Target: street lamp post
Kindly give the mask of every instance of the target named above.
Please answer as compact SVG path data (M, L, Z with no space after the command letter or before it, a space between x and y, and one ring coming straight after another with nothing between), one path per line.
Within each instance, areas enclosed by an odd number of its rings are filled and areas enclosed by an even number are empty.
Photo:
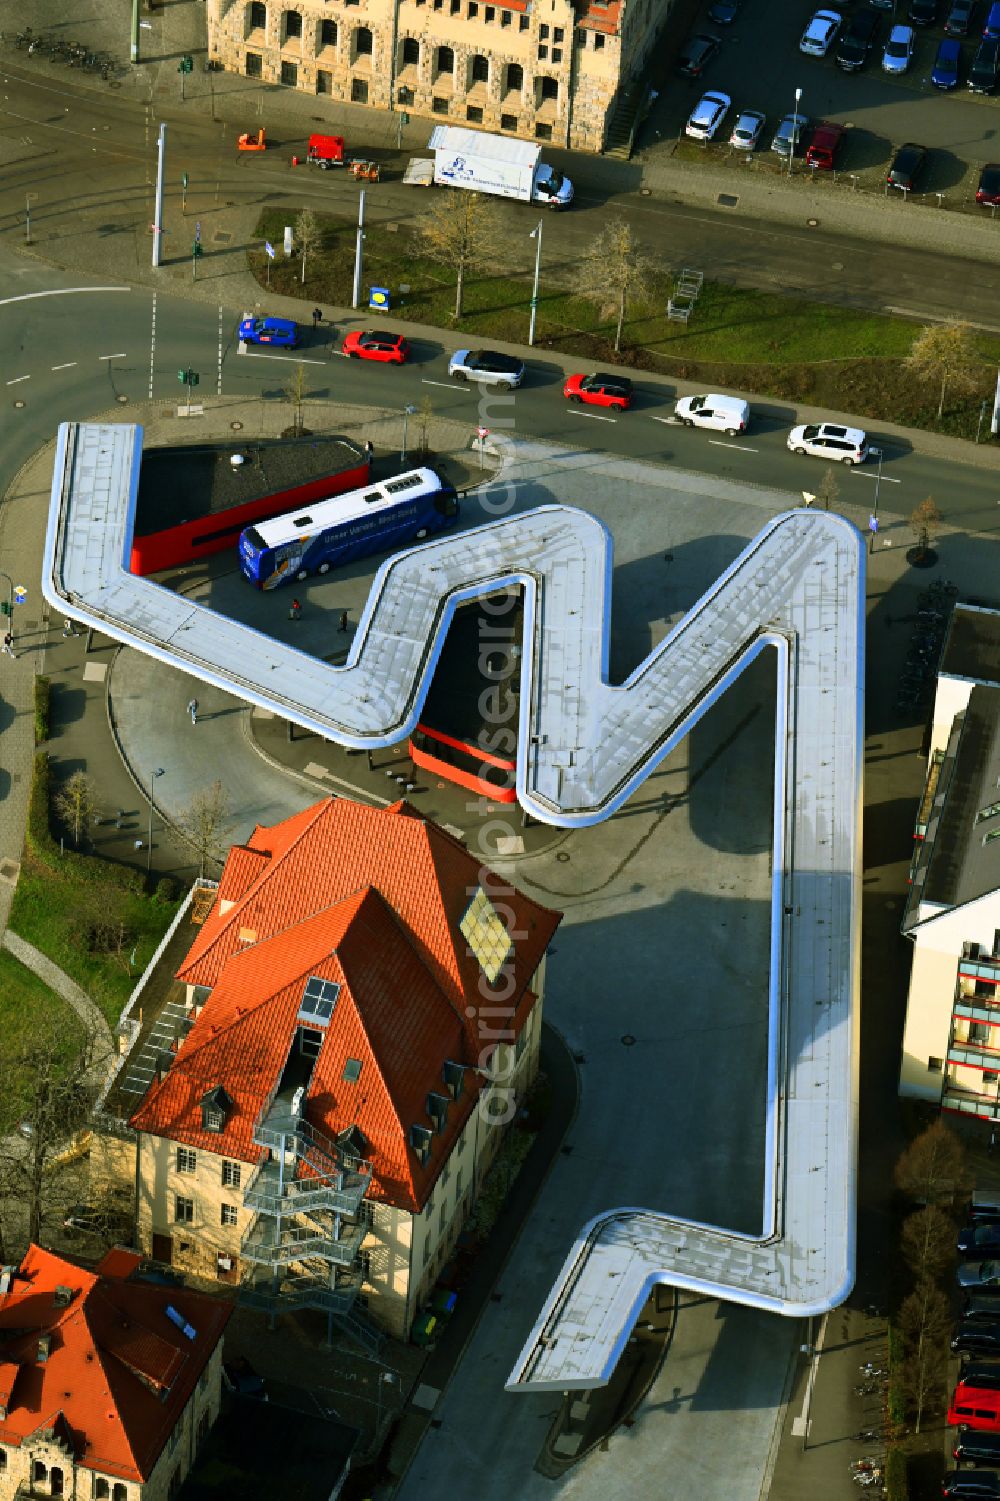
M533 346L535 334L539 284L540 266L543 232L543 220L540 219L535 229L528 236L536 240L536 251L532 297L531 302L529 333L528 340L529 346Z
M873 509L870 528L870 542L869 551L873 554L875 547L875 540L878 528L878 511L880 484L882 471L883 450L879 448L870 450L871 454L877 458L877 467L874 496Z
M151 867L152 833L153 829L153 791L155 780L164 774L164 768L158 767L151 771L149 799L149 817L147 847L147 874L149 874Z
M405 463L407 452L407 441L408 417L416 413L417 409L415 405L409 404L404 407L403 417L404 415L401 461Z
M799 140L799 106L802 102L802 89L796 89L796 111L791 118L791 139L788 143L788 176L791 176L791 166L796 158L796 145Z

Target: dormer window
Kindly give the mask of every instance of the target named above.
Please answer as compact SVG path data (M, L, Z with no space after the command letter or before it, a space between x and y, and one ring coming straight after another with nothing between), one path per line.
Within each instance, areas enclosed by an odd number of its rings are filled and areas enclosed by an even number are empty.
M307 981L298 1013L298 1019L308 1022L312 1026L326 1027L332 1016L341 986L337 983L314 976Z
M451 1099L456 1100L460 1098L463 1092L465 1070L463 1065L447 1059L443 1066L442 1074L444 1083Z
M438 1134L442 1133L447 1123L447 1117L449 1101L448 1097L435 1092L430 1092L427 1097L426 1109L428 1115L434 1123L434 1128Z
M202 1119L202 1129L208 1132L223 1133L234 1103L226 1090L220 1085L211 1089L202 1097L200 1104Z
M424 1126L415 1124L411 1126L409 1135L410 1145L422 1165L426 1164L430 1156L432 1144L432 1131Z

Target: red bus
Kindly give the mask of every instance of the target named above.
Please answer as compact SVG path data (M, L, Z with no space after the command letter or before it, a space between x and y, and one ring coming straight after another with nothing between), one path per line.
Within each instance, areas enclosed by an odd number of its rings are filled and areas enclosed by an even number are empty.
M370 459L362 447L344 436L321 436L143 449L129 570L143 576L199 559L237 545L241 531L249 525L365 485L370 478Z

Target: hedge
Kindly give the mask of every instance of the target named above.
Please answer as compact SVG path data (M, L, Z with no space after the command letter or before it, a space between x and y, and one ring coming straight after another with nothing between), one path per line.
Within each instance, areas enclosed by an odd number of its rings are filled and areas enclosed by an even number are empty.
M51 763L49 753L39 749L35 754L30 795L26 841L28 850L36 859L57 871L63 871L87 883L110 885L129 893L141 895L146 891L143 873L74 851L62 851L50 832Z
M50 731L50 679L45 676L37 676L34 681L34 730L36 746L44 743L49 739Z
M909 1491L907 1473L907 1456L902 1448L890 1447L886 1456L884 1479L884 1501L908 1501Z

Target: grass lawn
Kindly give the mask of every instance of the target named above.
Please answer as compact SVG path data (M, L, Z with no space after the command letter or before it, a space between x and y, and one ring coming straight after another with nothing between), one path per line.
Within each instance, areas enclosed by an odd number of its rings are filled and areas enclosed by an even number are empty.
M595 304L552 282L571 277L572 267L547 269L538 308L536 345L579 355L586 366L612 361L680 379L694 380L974 437L981 401L992 394L1000 340L984 334L978 342L983 356L982 388L947 406L941 423L936 420L936 391L919 386L902 364L920 328L909 320L771 293L741 289L720 283L705 283L691 323L670 322L663 313L670 288L669 273L654 285L648 308L629 310L621 356L613 353L614 317L604 316ZM375 224L366 230L364 284L390 287L393 311L408 321L521 343L527 340L531 283L530 267L513 268L503 276L467 275L463 319L454 321L454 277L450 268L421 256L414 232ZM356 226L345 218L318 214L323 247L307 259L305 284L301 283L301 260L276 261L269 270L272 291L346 307L351 301ZM256 228L261 240L281 241L288 210L264 210ZM265 284L268 260L262 250L249 252L250 269Z
M50 991L42 980L6 950L0 949L0 1031L6 1038L27 1024L36 1032L60 1031L65 1039L79 1046L83 1040L83 1029L76 1015L67 1003Z
M120 1012L176 911L176 903L162 903L148 897L128 893L111 886L99 889L78 879L70 870L54 868L26 851L14 897L10 920L11 929L34 945L69 974L94 1001L113 1027L117 1022ZM92 909L95 898L123 924L125 936L121 954L92 951L87 942L88 925L82 914Z

